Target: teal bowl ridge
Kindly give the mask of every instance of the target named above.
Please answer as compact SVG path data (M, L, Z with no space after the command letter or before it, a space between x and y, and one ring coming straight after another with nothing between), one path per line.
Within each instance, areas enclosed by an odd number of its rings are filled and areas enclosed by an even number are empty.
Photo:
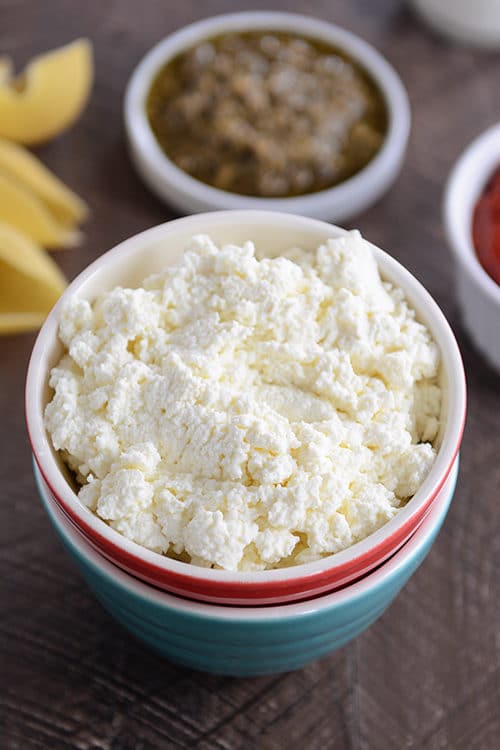
M450 478L416 532L396 554L362 579L336 591L306 601L265 607L241 607L210 604L184 599L147 585L113 565L91 547L50 497L36 469L35 474L43 505L57 533L77 565L90 588L110 614L130 632L161 655L174 662L196 670L235 676L251 676L292 671L341 647L370 626L389 605L427 555L443 523L454 493L458 469L458 458Z

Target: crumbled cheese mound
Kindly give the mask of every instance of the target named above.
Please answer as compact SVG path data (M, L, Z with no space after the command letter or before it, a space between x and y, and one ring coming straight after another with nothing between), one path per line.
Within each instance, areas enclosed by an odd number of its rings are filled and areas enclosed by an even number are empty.
M370 247L356 231L320 246L314 254L292 248L285 257L257 259L252 242L218 248L207 235L194 237L177 264L146 280L139 289L116 288L92 303L74 297L63 311L59 334L67 352L49 378L54 395L45 412L47 430L81 484L80 501L125 536L150 549L199 565L235 570L257 570L310 561L339 551L370 534L392 518L421 485L433 463L440 410L439 353L426 328L417 321L401 290L381 281Z

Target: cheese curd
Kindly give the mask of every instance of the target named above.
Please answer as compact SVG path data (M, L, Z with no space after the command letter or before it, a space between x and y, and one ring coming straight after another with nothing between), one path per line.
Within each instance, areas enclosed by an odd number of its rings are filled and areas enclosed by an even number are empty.
M64 308L58 333L67 352L49 376L53 395L44 416L53 444L78 477L80 501L123 535L152 550L196 564L234 570L258 570L310 561L343 549L373 532L393 517L422 484L434 460L441 403L438 350L426 328L417 321L401 290L381 281L370 247L356 231L307 252L295 248L279 258L256 257L252 242L218 248L208 236L195 236L176 264L145 280L139 289L116 288L91 303L75 296Z

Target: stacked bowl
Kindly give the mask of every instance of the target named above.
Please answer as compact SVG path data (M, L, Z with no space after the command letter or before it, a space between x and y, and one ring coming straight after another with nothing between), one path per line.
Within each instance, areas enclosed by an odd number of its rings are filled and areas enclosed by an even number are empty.
M442 387L444 395L436 459L426 480L405 507L383 527L348 549L317 561L280 569L251 572L234 572L199 567L152 552L122 536L80 503L75 491L75 485L60 456L53 450L44 426L44 409L50 397L49 372L63 354L57 335L61 310L70 295L89 299L118 285L136 286L144 277L174 262L192 235L208 233L217 244L241 243L251 238L257 247L275 256L294 245L312 250L328 238L341 236L345 230L313 219L271 212L227 211L186 217L157 227L127 240L98 259L72 283L43 326L33 350L27 379L26 414L38 485L43 504L62 541L74 557L85 578L105 607L129 630L168 658L193 668L233 675L251 675L292 670L343 645L371 624L381 614L423 560L438 533L453 496L458 466L458 454L465 418L465 380L460 355L453 334L437 305L413 276L379 248L371 247L383 278L403 289L419 320L427 326L440 351Z

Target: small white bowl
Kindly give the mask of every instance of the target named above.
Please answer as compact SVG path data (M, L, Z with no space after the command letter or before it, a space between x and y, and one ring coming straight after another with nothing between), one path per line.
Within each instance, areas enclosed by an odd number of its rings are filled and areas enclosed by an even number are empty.
M359 213L380 198L396 178L400 170L407 144L410 126L410 111L406 91L397 73L375 49L360 38L341 28L311 17L288 13L259 11L221 15L194 23L166 37L145 56L134 71L127 87L124 104L125 127L132 160L139 174L147 185L160 199L182 211L191 212L225 209L250 209L284 211L332 221L341 222ZM201 182L179 168L165 155L150 127L146 113L145 102L155 75L172 58L201 41L227 32L265 30L293 33L325 42L341 49L357 61L371 75L384 97L388 113L388 130L382 147L373 159L356 175L331 188L301 196L286 198L266 198L250 197L221 190Z
M421 17L438 32L456 41L486 49L498 49L500 45L500 4L497 0L445 0L410 0L414 7Z
M445 228L454 259L457 291L464 324L480 350L493 367L500 371L500 287L481 266L474 249L472 235L472 220L474 207L494 169L500 165L500 123L486 131L469 145L458 160L449 177L445 191L443 208Z

